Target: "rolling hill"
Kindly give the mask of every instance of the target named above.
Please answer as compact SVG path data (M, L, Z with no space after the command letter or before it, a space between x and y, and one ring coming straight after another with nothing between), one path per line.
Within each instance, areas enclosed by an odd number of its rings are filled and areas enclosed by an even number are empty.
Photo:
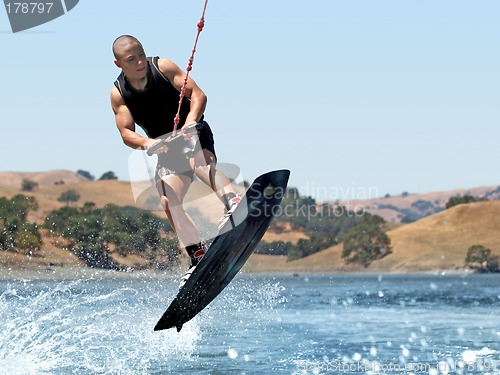
M341 259L342 244L335 246L299 260L287 262L287 257L253 254L244 269L247 272L323 272L426 272L438 270L462 270L468 247L474 244L482 244L490 248L495 255L500 255L500 237L497 233L500 226L500 201L485 201L461 205L433 214L409 224L395 226L388 234L391 240L393 253L375 262L368 268L347 264ZM26 173L6 172L0 173L0 195L9 198L16 194L32 195L38 200L39 210L30 214L29 219L38 223L42 222L49 212L65 205L57 200L61 193L70 189L75 189L81 197L77 204L81 205L85 202L94 202L98 208L110 203L121 206L136 205L130 182L114 180L90 181L73 172L67 171L50 171L43 173ZM0 251L0 268L27 268L63 266L68 267L84 267L75 255L58 247L57 242L61 240L46 235L43 248L38 252L29 256L9 251ZM384 198L363 202L369 207L379 210L381 200L401 210L412 207L412 203L419 201L432 201L441 205L451 196L468 193L474 195L496 198L496 187L481 187L475 189ZM201 184L196 184L187 198L187 208L199 210L208 223L216 223L222 211L222 204ZM279 240L295 242L307 235L285 227L278 233L268 232L264 238L269 242ZM35 181L39 186L31 192L21 192L21 182L25 178ZM131 257L118 260L131 268L145 262L140 257ZM156 191L143 185L144 194L141 198L145 201L156 199ZM154 212L163 218L164 213L160 211Z
M247 265L247 269L254 272L270 272L274 270L284 272L353 272L424 272L444 270L463 270L467 249L473 244L481 244L491 249L493 255L500 256L500 237L498 233L500 226L500 201L487 201L459 205L439 213L409 224L404 225L392 230L387 233L391 240L393 252L385 257L372 263L368 268L356 265L346 264L341 257L342 249L342 243L299 260L286 263L286 257L276 258L274 263L270 263L266 257L261 255L255 255Z
M466 189L456 189L451 191L435 192L431 192L419 194L404 193L400 195L377 198L352 201L342 201L338 203L352 206L363 207L367 212L381 216L387 221L391 223L411 222L436 213L443 211L447 202L451 197L456 196L472 195L477 198L482 198L490 200L500 200L500 186L485 186Z

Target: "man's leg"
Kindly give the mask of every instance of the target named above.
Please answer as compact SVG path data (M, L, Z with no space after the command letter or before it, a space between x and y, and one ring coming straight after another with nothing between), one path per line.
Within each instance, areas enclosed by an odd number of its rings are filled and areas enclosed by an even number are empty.
M200 243L200 239L198 231L192 219L184 210L182 203L192 181L190 177L183 175L170 174L161 178L159 190L161 197L161 203L170 222L177 235L182 246L186 247Z
M159 189L161 196L161 203L165 210L167 216L177 234L181 246L185 247L186 251L190 258L189 268L180 281L180 288L186 283L195 268L199 262L204 256L207 250L205 243L200 240L199 234L193 220L185 211L182 204L189 187L192 182L192 178L185 175L170 174L162 177L159 183Z
M229 179L221 172L216 169L216 157L212 152L206 149L202 149L196 153L190 162L196 176L207 185L211 187L221 201L227 206L228 204L228 200L237 195L237 194Z
M222 173L216 170L216 158L213 152L207 149L202 149L192 158L190 162L196 176L206 184L210 186L224 205L224 213L219 221L218 225L219 231L222 229L227 221L231 220L233 228L235 225L231 218L233 212L241 200L240 196L238 195L229 179Z

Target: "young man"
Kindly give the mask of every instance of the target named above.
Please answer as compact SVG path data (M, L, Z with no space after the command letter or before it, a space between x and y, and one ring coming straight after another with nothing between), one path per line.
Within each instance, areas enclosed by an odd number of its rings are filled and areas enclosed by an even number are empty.
M116 66L122 70L111 91L111 102L117 126L124 143L131 148L147 150L158 142L157 138L172 132L174 128L174 120L179 104L179 93L184 83L185 74L175 63L163 58L147 58L141 44L134 36L122 35L113 42L113 51ZM192 219L183 209L183 200L195 175L206 184L211 187L225 205L225 213L220 222L220 228L234 210L240 199L226 176L216 170L216 157L212 132L203 115L208 98L190 77L185 89L185 96L181 105L179 126L183 131L190 125L197 124L199 144L194 155L186 154L167 143L157 152L158 160L155 177L161 203L172 226L176 232L180 242L185 247L190 259L190 267L181 280L182 287L207 250ZM134 131L136 123L144 130L148 137L144 137Z

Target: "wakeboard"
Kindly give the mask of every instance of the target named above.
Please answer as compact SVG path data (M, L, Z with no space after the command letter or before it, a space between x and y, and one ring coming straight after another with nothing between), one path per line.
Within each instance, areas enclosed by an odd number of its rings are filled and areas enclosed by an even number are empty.
M241 269L267 230L273 218L277 213L282 199L285 193L290 173L290 170L277 170L259 176L247 190L240 203L236 208L231 217L220 230L220 234L214 239L207 252L185 284L180 289L178 293L154 328L155 331L167 329L175 327L179 332L185 323L192 319L217 297Z

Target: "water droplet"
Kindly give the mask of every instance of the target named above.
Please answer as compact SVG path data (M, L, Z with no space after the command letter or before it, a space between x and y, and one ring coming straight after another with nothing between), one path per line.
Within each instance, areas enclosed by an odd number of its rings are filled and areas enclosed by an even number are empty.
M405 347L402 348L402 353L404 357L408 357L410 353L410 351Z
M370 355L375 356L377 355L377 349L374 347L373 346L370 350Z
M384 292L383 291L379 291L378 294L378 295L380 298L384 297Z
M469 363L474 363L476 360L476 353L470 350L465 350L462 354L462 358L464 362Z
M355 361L360 361L362 358L361 354L357 353L355 353L352 358Z
M229 349L227 353L227 354L230 359L234 359L238 357L238 352L234 349Z

